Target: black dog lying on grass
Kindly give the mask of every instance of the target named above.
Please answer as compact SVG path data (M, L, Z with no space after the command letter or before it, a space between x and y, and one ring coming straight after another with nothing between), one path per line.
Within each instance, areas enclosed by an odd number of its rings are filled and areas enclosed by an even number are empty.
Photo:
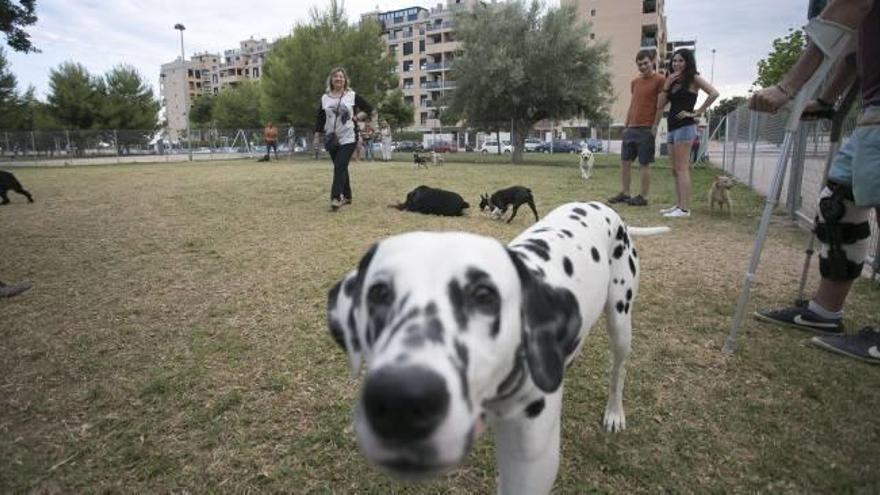
M428 168L428 163L430 160L430 158L421 155L417 153L413 153L413 162L417 168L422 168L420 167Z
M388 206L396 209L426 214L430 214L446 216L463 216L463 210L470 207L468 203L457 193L427 186L422 185L407 193L406 202Z
M507 222L510 223L516 215L519 207L523 204L528 204L535 216L535 221L539 221L539 216L535 206L533 196L531 190L522 186L513 186L508 188L499 190L493 193L491 197L486 194L481 195L480 206L480 210L489 212L496 218L501 218L512 204L513 210L511 215Z
M6 191L11 190L27 197L29 203L33 203L33 199L31 194L21 186L20 182L17 179L12 173L6 171L0 170L0 198L2 198L0 205L4 205L10 203Z

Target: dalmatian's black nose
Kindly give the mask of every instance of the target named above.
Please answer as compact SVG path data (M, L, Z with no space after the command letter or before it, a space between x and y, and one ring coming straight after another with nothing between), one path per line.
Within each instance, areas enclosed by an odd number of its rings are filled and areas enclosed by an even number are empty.
M439 374L422 367L411 366L407 367L387 367L370 374L367 378L363 394L363 402L368 422L376 434L384 440L401 442L422 440L429 436L438 426L447 414L450 400L445 381Z

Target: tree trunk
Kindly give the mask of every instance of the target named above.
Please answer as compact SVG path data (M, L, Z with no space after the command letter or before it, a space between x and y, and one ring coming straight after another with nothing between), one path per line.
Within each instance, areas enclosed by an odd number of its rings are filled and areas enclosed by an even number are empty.
M514 121L512 129L513 133L512 139L512 143L514 147L512 159L512 164L519 164L523 162L523 157L525 152L524 145L525 140L531 126L528 122Z

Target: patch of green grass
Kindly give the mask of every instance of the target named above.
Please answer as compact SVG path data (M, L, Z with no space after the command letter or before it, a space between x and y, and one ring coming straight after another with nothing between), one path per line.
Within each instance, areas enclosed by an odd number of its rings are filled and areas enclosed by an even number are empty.
M250 161L16 169L16 174L37 199L36 204L15 203L2 207L0 255L2 280L31 279L35 287L18 298L0 300L0 402L0 492L121 492L486 493L494 492L494 448L489 434L482 438L459 470L429 484L396 483L367 464L357 448L350 422L359 384L350 378L347 359L327 334L325 309L327 291L377 239L412 230L464 230L508 241L533 222L521 212L511 224L493 221L473 210L461 219L425 216L388 209L421 183L456 191L476 206L480 194L519 183L533 189L540 215L571 200L602 200L619 191L618 158L600 154L591 181L580 180L576 156L527 155L525 164L512 165L503 157L456 154L443 166L418 171L408 162L352 164L353 205L332 214L328 209L331 168L325 159L257 164ZM735 217L709 216L705 193L716 171L694 170L693 218L675 221L661 218L656 211L674 200L669 165L662 158L654 167L650 206L617 208L632 226L671 225L670 234L636 240L643 268L625 396L628 430L618 435L603 433L600 423L607 387L607 340L602 320L588 338L582 356L567 373L558 493L873 492L880 490L878 370L802 345L808 335L746 320L734 356L721 354L764 200L740 185L734 187ZM778 215L773 222L751 298L751 308L789 304L795 294L803 260L804 234ZM861 279L847 304L847 325L880 324L880 290Z

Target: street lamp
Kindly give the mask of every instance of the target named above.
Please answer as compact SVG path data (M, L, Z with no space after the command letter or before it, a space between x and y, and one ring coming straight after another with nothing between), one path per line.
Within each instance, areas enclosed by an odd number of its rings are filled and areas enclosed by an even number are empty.
M715 57L716 49L713 48L711 51L712 55L711 69L710 76L710 84L714 84L714 73Z
M187 128L187 137L189 153L189 161L193 161L189 112L189 103L188 99L189 93L187 83L187 71L185 61L185 57L183 37L183 32L186 28L183 24L178 23L174 25L174 29L180 31L181 55L181 61L184 78L184 83L183 87L184 91L184 110Z

